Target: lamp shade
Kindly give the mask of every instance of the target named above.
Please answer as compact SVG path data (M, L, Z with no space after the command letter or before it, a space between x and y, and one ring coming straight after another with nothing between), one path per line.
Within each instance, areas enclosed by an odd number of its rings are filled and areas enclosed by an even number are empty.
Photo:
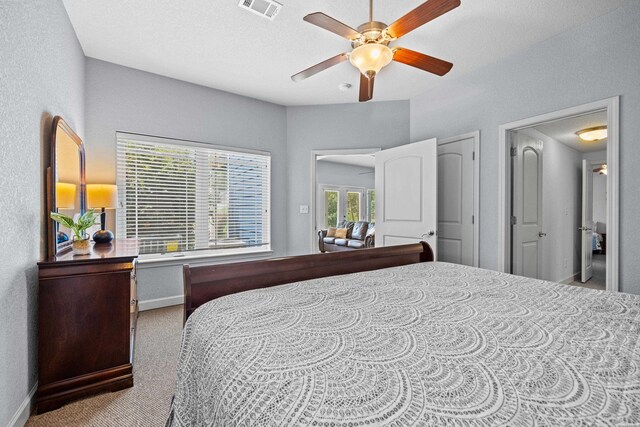
M88 208L117 208L117 186L112 184L87 184L86 188L87 192L87 202Z
M71 183L60 182L56 182L55 186L56 190L56 199L55 197L56 206L55 207L59 209L75 209L76 193L76 185Z
M393 53L391 49L383 44L373 43L368 43L355 48L351 53L349 58L351 63L360 70L361 73L366 76L370 73L377 74L382 68L390 63L393 58Z

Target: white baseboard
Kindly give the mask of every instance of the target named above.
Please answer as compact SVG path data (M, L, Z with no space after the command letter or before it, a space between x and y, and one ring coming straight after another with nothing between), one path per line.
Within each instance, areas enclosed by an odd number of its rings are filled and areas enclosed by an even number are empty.
M176 296L169 297L147 300L143 301L139 301L138 307L140 312L141 311L151 310L155 309L172 306L184 304L184 295L178 295Z
M564 284L569 284L575 281L579 281L581 277L581 273L579 272L577 272L565 279L559 282L559 283Z
M8 424L8 427L23 427L26 423L32 412L34 405L34 398L37 388L38 384L37 382L30 391Z

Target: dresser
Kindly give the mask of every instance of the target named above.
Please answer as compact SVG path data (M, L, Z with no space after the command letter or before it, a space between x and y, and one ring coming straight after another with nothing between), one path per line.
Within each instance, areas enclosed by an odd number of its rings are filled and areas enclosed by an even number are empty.
M39 270L39 323L37 413L46 412L60 407L68 402L106 391L114 391L133 386L133 362L136 322L138 312L136 290L136 261L138 253L137 241L131 240L115 240L109 244L95 245L90 255L78 256L66 253L38 264Z

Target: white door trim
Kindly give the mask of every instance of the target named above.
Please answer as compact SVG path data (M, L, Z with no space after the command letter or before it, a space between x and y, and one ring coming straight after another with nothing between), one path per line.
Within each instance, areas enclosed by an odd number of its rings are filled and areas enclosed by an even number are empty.
M479 267L479 221L480 217L479 204L480 182L480 130L475 131L440 140L438 140L438 145L446 144L468 139L473 138L474 142L474 151L475 155L474 166L474 189L473 212L474 217L473 232L474 237L473 262L475 267Z
M365 148L363 149L337 149L315 150L311 150L310 167L310 207L309 211L310 217L311 241L310 250L312 254L318 252L318 241L316 237L316 208L317 210L316 201L317 194L316 175L316 162L318 156L333 155L371 154L381 151L381 148Z
M508 270L510 254L510 227L509 222L511 200L510 193L511 180L510 151L508 147L510 142L508 137L510 131L584 114L600 110L606 110L608 131L607 152L608 173L607 178L607 231L606 290L619 292L619 141L619 96L609 98L505 124L499 126L499 192L498 233L498 270L504 272Z

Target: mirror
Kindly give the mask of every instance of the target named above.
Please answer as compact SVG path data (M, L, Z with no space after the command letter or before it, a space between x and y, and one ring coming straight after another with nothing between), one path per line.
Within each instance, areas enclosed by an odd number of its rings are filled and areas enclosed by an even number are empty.
M86 210L85 181L85 162L84 145L80 138L61 117L57 116L53 119L51 146L51 164L47 172L47 185L48 253L51 257L70 247L71 243L72 233L64 227L50 219L49 212L59 212L75 218Z

